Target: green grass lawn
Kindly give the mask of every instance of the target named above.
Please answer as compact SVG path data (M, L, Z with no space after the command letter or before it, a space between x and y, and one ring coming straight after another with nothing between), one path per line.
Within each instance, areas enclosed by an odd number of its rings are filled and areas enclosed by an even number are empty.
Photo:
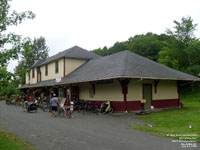
M129 128L134 129L135 129L155 135L165 137L169 137L169 134L174 135L197 134L197 142L200 142L200 93L197 93L189 94L188 93L184 95L181 95L182 97L184 108L180 109L179 108L175 109L164 110L160 112L155 112L148 115L140 116L138 117L141 119L145 122L153 124L152 128L146 125L147 126L132 126ZM176 136L172 138L179 138L179 136ZM192 128L188 128L191 124Z
M36 150L36 148L34 148L32 144L28 142L26 142L22 139L19 138L15 135L11 133L5 132L0 130L0 150Z

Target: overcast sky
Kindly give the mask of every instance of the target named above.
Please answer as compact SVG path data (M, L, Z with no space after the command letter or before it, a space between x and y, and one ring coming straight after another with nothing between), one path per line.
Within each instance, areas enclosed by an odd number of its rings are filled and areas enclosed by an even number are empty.
M16 27L9 28L9 30L26 37L36 38L41 36L45 37L48 46L50 50L49 55L51 56L70 47L77 45L88 50L90 50L105 46L109 47L118 41L126 41L128 38L137 34L146 34L147 32L151 32L159 34L164 33L167 28L172 29L174 25L173 21L175 20L180 21L183 16L191 16L195 23L199 24L197 27L196 36L200 35L200 0L13 0L11 3L11 9L16 10L19 12L30 10L36 14L36 18L32 20L25 20L23 23ZM8 68L9 72L13 70L13 62Z

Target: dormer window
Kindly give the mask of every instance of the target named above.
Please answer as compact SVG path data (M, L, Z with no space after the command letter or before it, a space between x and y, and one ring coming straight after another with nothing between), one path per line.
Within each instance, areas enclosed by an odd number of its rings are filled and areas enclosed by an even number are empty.
M32 78L36 77L35 76L35 70L36 69L32 68Z
M59 62L57 60L55 63L55 73L58 73L59 71Z
M45 75L48 76L48 65L49 64L45 65Z

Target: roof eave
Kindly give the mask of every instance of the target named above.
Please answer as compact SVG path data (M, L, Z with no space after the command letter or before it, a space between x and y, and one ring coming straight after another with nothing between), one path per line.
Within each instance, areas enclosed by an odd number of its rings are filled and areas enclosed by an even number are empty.
M168 80L181 81L185 81L200 82L200 79L191 79L175 78L166 78L152 77L148 77L132 76L112 76L114 77L100 78L89 80L84 80L80 81L68 82L53 83L52 85L52 83L47 85L34 85L36 86L31 85L27 87L22 87L17 89L26 89L38 87L42 87L57 86L69 84L73 84L82 83L95 81L106 80L112 79L125 78L138 79L145 80L143 79L159 80Z

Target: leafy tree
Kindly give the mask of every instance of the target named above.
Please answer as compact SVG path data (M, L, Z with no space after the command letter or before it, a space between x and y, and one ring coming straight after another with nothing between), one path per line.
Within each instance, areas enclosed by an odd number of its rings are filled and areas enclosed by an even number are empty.
M175 26L175 31L172 31L169 29L168 28L166 32L173 37L175 37L178 41L182 42L185 46L184 51L185 49L185 53L187 53L188 62L190 66L191 67L192 67L191 58L191 52L188 48L192 43L194 39L194 35L193 32L197 29L195 29L197 25L198 24L194 24L192 19L190 18L192 17L183 17L181 20L181 22L175 21L174 20Z
M26 40L23 45L23 49L21 53L22 55L22 59L26 65L26 67L30 68L33 64L35 64L38 60L45 59L48 57L49 48L48 47L46 44L46 41L44 37L39 37L41 38L36 38L32 41L31 39Z
M115 53L122 51L127 50L127 43L125 42L116 42L114 45L109 48L109 52L108 53L109 55Z
M102 50L101 48L100 48L93 50L93 52L101 56L105 56L108 55L108 51L109 52L107 47L105 45Z
M28 19L32 19L36 16L30 11L22 12L23 13L18 13L15 11L14 10L11 14L9 11L10 7L9 1L12 1L10 0L1 0L0 3L0 96L4 96L6 95L4 91L5 91L5 87L8 87L11 82L12 78L13 75L6 70L7 65L10 60L13 59L17 59L18 57L18 55L21 49L22 37L13 33L9 33L7 32L7 28L10 26L16 26L21 23L22 23L23 20ZM10 48L6 48L6 46L8 43Z
M158 34L148 33L145 35L137 35L133 37L130 37L127 41L121 42L117 42L112 46L109 48L105 47L102 49L100 48L93 51L94 52L98 54L103 56L119 52L125 50L129 50L145 57L147 57L155 61L157 61L159 52L168 42L171 37L165 34L157 35Z
M182 17L181 22L176 21L176 20L174 21L175 25L175 31L173 31L169 29L167 29L166 33L171 36L176 38L177 40L182 42L186 45L188 45L193 41L194 35L195 34L193 34L196 29L197 24L195 24L193 23L193 19L189 16L187 17Z
M18 79L20 84L24 84L25 82L25 76L27 71L29 71L29 68L39 60L44 59L46 59L48 57L48 53L49 49L46 44L46 41L44 37L39 37L41 38L36 38L32 41L31 39L26 39L26 40L23 45L23 49L21 53L22 55L22 59L19 63L17 67L16 65L15 72L16 77L17 75L17 79Z
M194 38L194 32L196 29L197 24L194 24L192 19L190 18L192 17L183 17L181 21L182 22L174 21L175 25L175 31L173 31L169 29L166 31L168 35L172 37L170 41L168 43L159 53L159 62L171 67L197 76L200 72L199 65L200 67L199 60L198 61L199 57L200 54L198 44L199 46L199 39Z
M137 35L133 37L129 38L128 43L128 49L138 54L153 60L156 61L157 61L158 54L159 52L166 43L159 37L161 36L152 33L148 33L145 35ZM165 38L167 38L166 36Z
M17 26L18 24L22 23L23 20L27 18L29 19L33 19L35 16L31 11L21 12L23 13L18 13L15 11L12 12L10 16L9 13L10 6L8 2L11 0L1 0L0 3L0 36L0 61L1 67L5 67L10 59L14 59L18 58L18 52L20 51L21 45L21 36L17 35L13 33L6 33L8 25L9 26L13 26L13 25ZM5 44L10 44L13 46L9 49L4 48Z

